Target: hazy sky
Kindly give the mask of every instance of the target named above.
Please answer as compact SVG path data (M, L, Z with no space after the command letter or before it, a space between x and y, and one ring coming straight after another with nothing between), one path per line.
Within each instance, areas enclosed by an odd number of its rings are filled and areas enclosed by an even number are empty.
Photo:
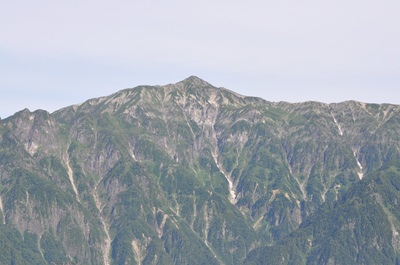
M220 1L216 0L190 1L126 1L87 1L83 0L47 1L3 0L0 9L0 117L4 118L26 107L32 111L39 108L51 111L95 97L108 95L122 89L139 85L161 85L178 82L193 74L216 86L222 86L245 95L258 96L270 101L282 101L297 102L312 100L329 103L350 100L367 102L400 104L400 0L342 0Z

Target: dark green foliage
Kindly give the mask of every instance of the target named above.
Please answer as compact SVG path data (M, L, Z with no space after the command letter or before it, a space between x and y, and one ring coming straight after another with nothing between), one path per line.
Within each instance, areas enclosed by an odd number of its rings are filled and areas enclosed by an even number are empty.
M25 232L23 238L18 230L10 228L0 223L0 248L1 252L0 259L0 264L35 264L39 265L44 264L48 264L43 258L39 250L39 244L37 235L35 235Z
M40 245L43 250L44 257L48 263L55 262L64 261L68 261L69 259L65 250L61 242L56 240L50 233L44 233L40 240Z
M213 255L211 251L204 245L202 240L198 237L192 233L190 233L190 229L187 225L183 224L178 227L173 223L171 221L167 220L162 238L166 252L170 255L173 262L173 264L220 264Z

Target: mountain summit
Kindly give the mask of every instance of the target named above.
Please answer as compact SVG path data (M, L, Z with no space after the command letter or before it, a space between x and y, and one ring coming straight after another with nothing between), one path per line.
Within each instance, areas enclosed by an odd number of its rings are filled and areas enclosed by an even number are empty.
M346 102L335 104L309 102L292 104L283 102L275 103L252 97L246 97L212 85L196 77L192 76L180 82L163 86L140 86L119 91L107 97L96 98L53 112L23 110L0 122L0 238L1 246L0 264L45 264L72 261L82 264L222 264L262 263L267 252L294 262L282 249L288 247L286 239L303 232L313 244L295 250L302 263L318 260L322 264L341 263L334 251L325 251L321 242L310 239L309 225L319 226L314 216L320 212L332 217L332 205L347 205L351 199L348 194L369 181L369 176L395 159L400 159L400 106ZM391 225L386 234L376 234L376 247L386 251L384 261L395 261L398 256L398 216L387 214L383 222ZM386 187L394 194L386 198L379 188L384 213L396 207L397 175L382 170ZM371 257L358 258L353 252L347 256L357 264L368 263ZM345 219L356 217L343 215L343 220L357 227L366 223ZM361 243L350 241L349 247L360 253ZM367 201L360 194L359 205ZM301 238L298 244L309 244ZM382 185L377 179L373 185ZM359 217L366 213L360 210Z

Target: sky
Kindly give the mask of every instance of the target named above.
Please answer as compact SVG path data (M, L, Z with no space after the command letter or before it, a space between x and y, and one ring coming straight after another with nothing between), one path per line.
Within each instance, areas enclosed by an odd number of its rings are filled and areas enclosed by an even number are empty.
M139 85L162 85L178 82L194 74L217 87L224 87L244 95L261 97L269 101L301 102L310 100L328 103L354 100L370 103L385 103L400 104L400 15L400 1L396 0L278 0L246 1L227 0L179 1L135 0L96 1L82 0L54 1L1 0L0 13L0 117L3 119L25 108L32 110L44 109L50 112L92 98L109 95L122 89L135 87Z

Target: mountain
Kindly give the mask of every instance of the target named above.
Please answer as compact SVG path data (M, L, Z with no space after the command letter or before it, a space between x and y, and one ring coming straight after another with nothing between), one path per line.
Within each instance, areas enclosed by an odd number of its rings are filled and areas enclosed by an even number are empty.
M398 232L400 227L400 213L399 209L400 195L400 160L392 160L370 175L363 180L355 184L338 201L325 203L321 208L303 222L299 228L275 246L259 248L251 252L244 263L249 264L400 264L400 236Z
M0 122L0 226L0 264L49 264L53 262L74 261L80 264L239 264L262 257L259 251L276 251L266 246L279 246L308 223L321 210L341 202L351 189L365 182L364 177L374 173L386 163L400 158L400 107L395 105L366 104L352 101L335 104L270 102L257 98L243 96L223 88L218 88L196 77L192 76L178 83L164 86L143 86L122 90L107 97L97 98L50 113L40 110L32 112L26 109ZM303 262L308 253L298 249Z

